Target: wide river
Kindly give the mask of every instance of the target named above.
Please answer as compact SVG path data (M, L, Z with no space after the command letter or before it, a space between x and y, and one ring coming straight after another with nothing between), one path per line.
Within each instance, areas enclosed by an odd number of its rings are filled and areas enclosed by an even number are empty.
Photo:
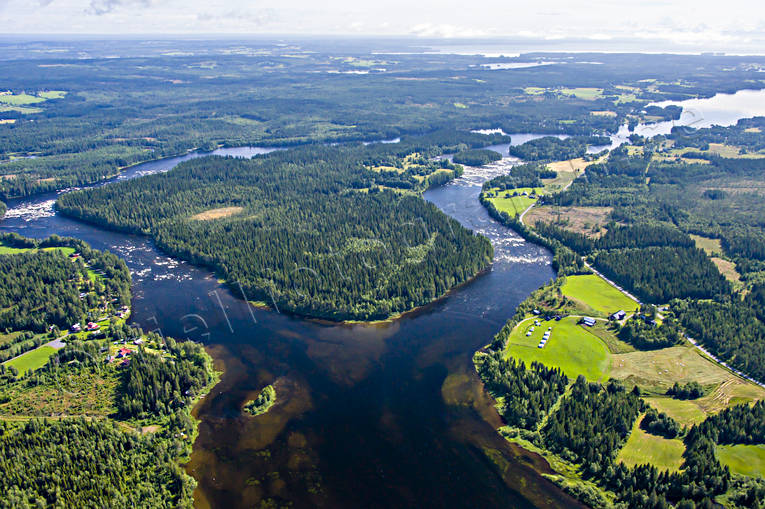
M467 168L463 177L424 194L426 198L467 227L491 239L496 254L490 271L436 303L393 322L374 325L327 325L266 310L253 309L219 284L213 274L162 254L144 237L106 231L62 217L53 211L55 193L12 202L0 229L39 239L54 234L81 238L97 249L107 249L124 257L133 275L133 320L143 328L178 338L190 338L206 344L224 373L221 381L194 410L202 423L188 470L200 483L195 495L198 506L219 508L252 507L266 499L296 507L576 507L580 505L539 474L550 471L542 459L508 443L495 432L501 422L482 389L471 363L472 354L492 338L528 294L554 276L549 251L527 242L489 217L477 199L483 181L506 172L518 160L506 158L484 168ZM241 405L268 383L275 383L279 402L266 414L255 419L241 415ZM168 170L183 160L205 154L191 154L132 167L117 180ZM254 148L221 149L215 153L247 157L270 150ZM513 135L513 143L521 143L536 135Z

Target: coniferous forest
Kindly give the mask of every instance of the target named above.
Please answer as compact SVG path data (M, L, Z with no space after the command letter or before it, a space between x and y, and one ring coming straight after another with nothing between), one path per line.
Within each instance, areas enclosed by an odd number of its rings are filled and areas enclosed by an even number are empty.
M379 173L369 168L390 160L392 150L408 152L408 147L314 147L274 153L251 160L212 157L190 161L165 174L158 175L62 196L57 207L68 215L113 228L150 234L160 247L174 255L212 268L248 299L262 301L281 310L334 320L379 319L429 303L488 266L492 257L492 245L414 194L403 194L386 186ZM220 209L235 212L228 217L207 220L203 213Z

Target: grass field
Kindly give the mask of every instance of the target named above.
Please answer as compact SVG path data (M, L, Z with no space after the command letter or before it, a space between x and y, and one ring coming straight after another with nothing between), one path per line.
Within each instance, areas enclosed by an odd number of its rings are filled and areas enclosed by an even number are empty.
M19 94L17 95L0 95L0 103L3 103L16 106L22 106L26 105L39 103L44 102L47 98L24 94Z
M722 248L720 239L711 238L705 237L698 235L692 234L689 236L693 239L696 246L697 247L705 251L708 255L713 256L719 256L722 252Z
M579 87L577 88L562 88L560 92L565 95L573 96L580 99L590 100L594 100L598 98L602 97L603 89L599 88L583 87Z
M57 99L64 98L67 93L66 91L54 90L49 91L39 92L37 95L42 98L47 99Z
M575 300L590 308L598 314L603 316L611 314L619 310L624 310L631 313L638 307L637 303L613 287L597 275L592 274L588 275L567 276L565 283L562 287L562 293L567 297Z
M665 413L684 426L689 426L703 421L707 415L714 414L727 407L738 404L753 402L760 399L765 399L765 389L728 374L728 378L709 391L706 395L695 400L678 400L665 396L653 396L645 398L648 403L659 411ZM616 371L612 366L612 373Z
M732 472L754 477L765 478L765 445L736 445L716 446L716 452L719 460L730 468Z
M643 389L656 393L662 394L676 382L683 383L695 381L706 387L717 385L727 381L733 377L730 373L713 362L705 358L695 349L684 346L677 346L658 350L646 351L637 351L613 356L611 366L611 376L639 386Z
M530 206L538 200L524 195L504 197L507 194L511 195L516 192L520 194L526 192L530 194L533 192L538 195L543 193L543 188L520 188L506 191L493 188L488 191L499 195L496 197L488 198L490 202L494 204L498 211L507 213L512 217L519 215Z
M689 426L700 423L706 418L706 414L694 400L677 400L667 396L654 396L645 398L646 402L648 403L658 411L666 414L671 417L682 426Z
M683 442L679 439L669 439L649 434L639 428L639 423L642 419L642 415L636 420L628 441L618 454L616 461L621 462L630 467L642 464L649 463L655 466L660 470L678 471L682 463L682 455L685 449Z
M55 348L45 345L33 350L32 350L16 358L6 362L5 365L15 367L19 372L19 374L23 374L30 370L35 370L45 365L52 354L57 351Z
M42 108L21 106L4 104L0 102L0 112L15 111L24 114L30 114L42 112L43 110Z
M191 219L201 221L211 220L216 219L228 217L242 212L244 208L236 206L230 207L225 207L208 210L197 214L191 217Z
M508 341L507 352L510 356L524 360L527 364L533 361L538 361L548 366L559 366L567 376L574 378L581 374L594 381L604 379L609 369L609 352L604 342L584 328L576 323L578 319L573 316L558 321L542 321L530 336L525 335L534 322L533 318L521 322L512 332ZM548 327L552 327L551 337L544 348L537 348L539 343Z
M740 275L737 271L735 263L721 258L716 257L712 257L711 260L715 265L723 276L729 281L735 285L741 284L741 279Z
M20 253L36 251L38 248L22 248L10 247L1 243L0 244L0 254L18 254ZM70 247L50 247L48 248L43 248L44 251L61 251L64 255L68 256L76 251L75 249Z

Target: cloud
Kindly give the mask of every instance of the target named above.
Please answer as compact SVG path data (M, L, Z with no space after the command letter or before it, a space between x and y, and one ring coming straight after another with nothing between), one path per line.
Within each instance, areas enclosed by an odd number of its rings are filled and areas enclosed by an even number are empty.
M85 12L99 16L102 15L107 14L122 6L127 6L150 7L154 0L91 0L89 7ZM48 1L49 3L54 0L40 0L43 1Z
M244 24L257 27L261 27L278 20L278 16L275 10L271 9L250 10L248 9L240 9L224 12L204 12L198 13L196 17L198 22L213 26L223 24Z
M419 37L452 38L477 38L490 36L491 32L481 29L458 26L447 24L441 24L423 23L411 27L410 33Z

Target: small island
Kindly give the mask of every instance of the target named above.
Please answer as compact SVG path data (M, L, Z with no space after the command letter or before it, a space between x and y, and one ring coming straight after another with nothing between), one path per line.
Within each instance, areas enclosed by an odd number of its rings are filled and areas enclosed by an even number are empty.
M262 389L260 393L256 399L248 401L243 407L243 411L249 415L256 416L266 413L276 402L276 392L273 385L268 385Z

